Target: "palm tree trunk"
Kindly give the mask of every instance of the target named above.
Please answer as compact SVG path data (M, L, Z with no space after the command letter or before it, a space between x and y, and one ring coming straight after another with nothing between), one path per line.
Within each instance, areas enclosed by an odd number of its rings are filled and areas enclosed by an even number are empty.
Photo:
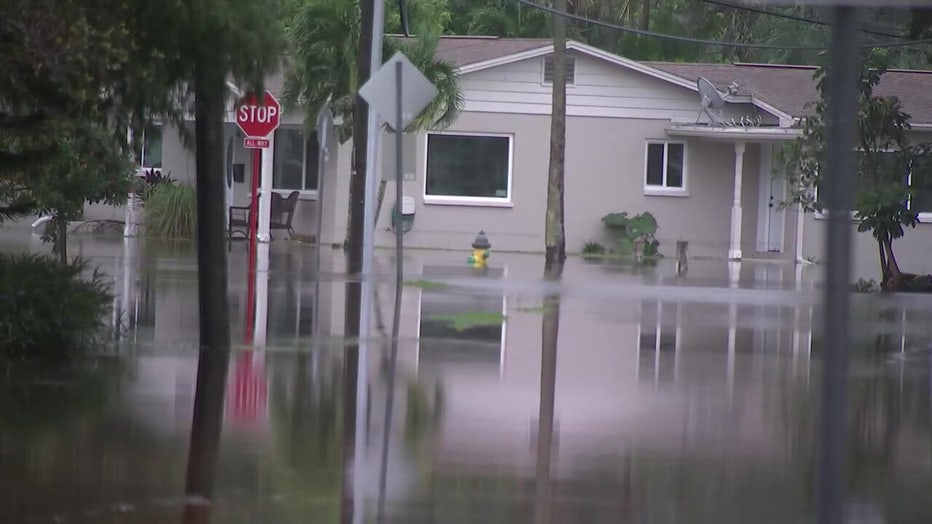
M649 30L649 24L650 10L651 4L650 0L642 0L640 22L640 30Z
M564 182L566 126L566 33L565 18L553 15L553 39L554 45L553 60L554 66L552 92L552 104L549 170L545 236L546 265L562 264L566 258L564 218ZM566 0L554 0L554 10L561 11L566 10Z

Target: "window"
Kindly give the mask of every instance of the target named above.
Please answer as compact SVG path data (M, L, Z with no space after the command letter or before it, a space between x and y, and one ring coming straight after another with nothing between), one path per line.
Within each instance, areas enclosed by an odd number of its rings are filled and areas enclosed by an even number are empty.
M504 295L462 294L453 294L445 290L433 290L426 288L421 291L418 350L418 367L430 369L452 366L484 370L499 374L504 352L505 322L504 312L506 307ZM425 266L421 277L428 280L448 278L500 278L505 274L501 268L490 268L482 277L476 277L473 268L458 266Z
M656 384L672 380L675 373L675 357L678 347L679 332L676 326L679 318L678 305L653 301L645 301L641 303L640 325L639 323L637 374L638 380L652 381Z
M554 69L553 54L544 57L543 68L543 83L546 85L552 85L554 76ZM565 76L567 85L573 85L575 81L575 56L568 53L566 56L566 67Z
M426 155L425 202L440 202L444 201L509 202L512 171L512 136L505 135L428 133L427 138Z
M858 170L856 191L861 190L871 190L879 186L892 187L896 184L902 184L903 189L912 188L906 197L905 204L908 209L923 214L932 214L932 185L920 185L914 178L911 165L903 158L898 158L893 150L885 152L877 152L875 161L878 166L876 177L868 177L864 171ZM817 206L823 210L827 208L821 188L817 186L815 191ZM858 166L862 165L864 159L859 159ZM822 211L817 216L826 216ZM861 152L858 156L863 157L865 153ZM896 163L903 162L902 166Z
M318 178L318 145L316 137L316 133L307 138L300 127L282 127L275 131L273 170L273 189L282 190L316 191Z
M138 165L143 169L162 169L162 126L156 125L144 132L142 141L137 146L134 153L135 159Z
M685 143L649 142L647 148L645 187L649 189L668 189L681 190L685 189Z

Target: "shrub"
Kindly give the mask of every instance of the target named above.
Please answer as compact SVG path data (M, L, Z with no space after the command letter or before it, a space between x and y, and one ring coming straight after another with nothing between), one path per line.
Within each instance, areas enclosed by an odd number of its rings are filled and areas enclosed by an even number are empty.
M197 210L196 193L190 186L183 184L160 183L154 186L150 192L145 203L145 222L147 234L155 237L171 239L191 239L196 237L196 220Z
M164 175L161 170L153 169L144 170L144 175L137 180L136 194L140 197L143 202L146 202L154 189L161 185L175 185L176 181L172 178L170 173Z
M86 263L79 259L65 266L50 257L34 255L0 255L0 355L8 364L25 361L60 363L70 361L84 351L99 346L105 335L104 319L109 311L113 298L102 276L95 270L89 278L85 275Z
M624 256L633 254L635 243L639 241L643 242L643 256L648 257L654 257L658 256L659 241L654 238L658 228L657 221L651 213L646 212L630 217L626 212L608 214L602 218L602 222L610 229L618 233L618 253Z
M601 255L606 253L607 249L600 243L596 241L589 241L584 244L582 251L582 255Z

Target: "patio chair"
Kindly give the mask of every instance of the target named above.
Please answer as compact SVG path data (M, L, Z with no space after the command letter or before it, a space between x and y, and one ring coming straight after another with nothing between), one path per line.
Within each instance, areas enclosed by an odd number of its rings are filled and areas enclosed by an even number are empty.
M249 239L249 222L251 206L230 206L228 209L228 241L231 240L238 234L244 239Z
M292 225L293 218L300 195L300 191L293 191L284 199L280 194L273 192L271 198L270 239L272 230L287 230L289 234L289 239L293 237L294 231Z
M294 233L292 222L298 200L300 195L300 191L293 191L284 199L279 193L272 191L271 196L270 223L270 239L272 230L287 230L290 238ZM238 233L244 239L249 239L249 225L251 206L230 206L228 212L228 240L232 240Z

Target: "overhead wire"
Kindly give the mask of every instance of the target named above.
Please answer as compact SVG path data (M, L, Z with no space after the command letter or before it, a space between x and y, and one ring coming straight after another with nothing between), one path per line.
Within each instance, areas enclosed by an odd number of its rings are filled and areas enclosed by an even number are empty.
M780 18L827 27L831 25L830 23L825 21L793 14L774 11L748 5L738 4L721 0L696 0L696 1L709 4L738 9L774 17ZM867 29L861 29L858 31L868 34L905 40L908 37L892 33Z
M786 50L819 51L826 50L827 46L808 46L776 44L752 43L714 40L668 34L628 27L559 10L528 0L512 0L519 3L551 14L578 21L641 36L656 38L693 44L727 47L761 49ZM868 49L904 47L932 44L932 38L905 41L869 44L859 45L860 49Z

